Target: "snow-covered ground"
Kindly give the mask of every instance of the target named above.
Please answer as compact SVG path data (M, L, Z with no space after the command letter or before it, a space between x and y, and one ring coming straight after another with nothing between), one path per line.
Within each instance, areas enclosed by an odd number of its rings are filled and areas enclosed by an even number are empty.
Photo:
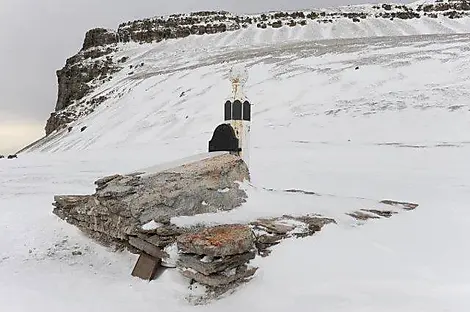
M468 311L470 307L470 248L466 241L470 234L470 165L468 161L470 154L470 37L466 35L447 35L302 42L241 48L197 43L197 38L169 41L153 46L134 46L123 52L132 56L128 64L144 62L133 74L121 73L98 91L113 96L91 115L77 122L71 132L55 134L55 138L14 160L0 160L0 311L127 311L139 309L155 309L165 311L364 311ZM229 67L237 62L247 65L250 75L246 92L254 104L250 160L253 187L247 203L231 213L202 217L208 221L238 221L245 218L311 211L342 218L338 225L329 225L313 237L288 240L275 247L269 257L253 261L259 268L254 279L232 295L208 306L193 307L186 302L187 281L171 269L150 284L129 276L137 256L126 253L114 253L92 242L77 230L52 215L53 194L85 194L94 192L93 181L105 175L130 172L206 151L213 129L222 121L224 100L230 90L227 76ZM420 205L415 211L403 212L389 219L369 221L362 225L344 215L344 211L361 208L384 199L414 202ZM320 197L264 191L262 187L278 189L302 189L320 193ZM192 222L187 217L174 222ZM206 45L212 48L200 54Z

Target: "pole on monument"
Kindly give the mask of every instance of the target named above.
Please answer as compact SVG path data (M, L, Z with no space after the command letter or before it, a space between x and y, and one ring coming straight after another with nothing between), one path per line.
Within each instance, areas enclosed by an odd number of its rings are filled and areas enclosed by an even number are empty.
M250 145L251 117L251 104L245 94L244 89L246 83L248 79L248 72L244 65L238 65L231 68L229 72L229 79L231 83L232 89L231 95L229 100L231 103L231 118L225 121L230 124L234 130L235 134L239 141L239 149L240 147L239 155L249 167Z

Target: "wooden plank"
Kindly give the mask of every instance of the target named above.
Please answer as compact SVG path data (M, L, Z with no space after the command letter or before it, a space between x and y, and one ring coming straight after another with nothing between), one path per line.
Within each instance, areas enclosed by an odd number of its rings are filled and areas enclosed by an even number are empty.
M161 266L161 259L153 257L144 253L141 253L132 272L132 276L134 276L146 280L150 281L154 279L156 274L158 270Z

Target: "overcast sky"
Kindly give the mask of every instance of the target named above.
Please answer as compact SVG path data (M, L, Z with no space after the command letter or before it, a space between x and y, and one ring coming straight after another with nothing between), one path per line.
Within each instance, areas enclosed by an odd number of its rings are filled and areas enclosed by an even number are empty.
M366 1L370 3L387 2L372 0L214 0L182 0L172 1L148 0L0 0L0 153L8 153L43 135L43 129L46 120L55 107L57 88L55 71L64 65L66 58L76 53L81 47L85 33L88 29L96 27L116 28L122 22L150 16L199 10L225 10L238 13L248 13L280 9L303 9L362 3ZM411 2L402 0L392 2Z

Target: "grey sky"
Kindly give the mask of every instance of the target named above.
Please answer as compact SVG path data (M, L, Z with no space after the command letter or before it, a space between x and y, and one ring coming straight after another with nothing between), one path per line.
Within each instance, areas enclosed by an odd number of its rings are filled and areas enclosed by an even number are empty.
M55 71L62 67L67 57L72 56L80 49L86 30L96 27L116 28L120 22L163 14L201 10L221 9L238 13L247 13L281 9L305 9L367 2L371 3L386 2L375 0L269 0L186 0L170 1L148 0L21 0L0 0L0 152L13 148L10 141L14 137L14 142L21 145L25 143L17 135L19 127L23 125L28 128L29 136L23 140L29 140L42 135L42 129L49 114L55 107L57 89ZM397 0L396 2L411 2L403 0Z

